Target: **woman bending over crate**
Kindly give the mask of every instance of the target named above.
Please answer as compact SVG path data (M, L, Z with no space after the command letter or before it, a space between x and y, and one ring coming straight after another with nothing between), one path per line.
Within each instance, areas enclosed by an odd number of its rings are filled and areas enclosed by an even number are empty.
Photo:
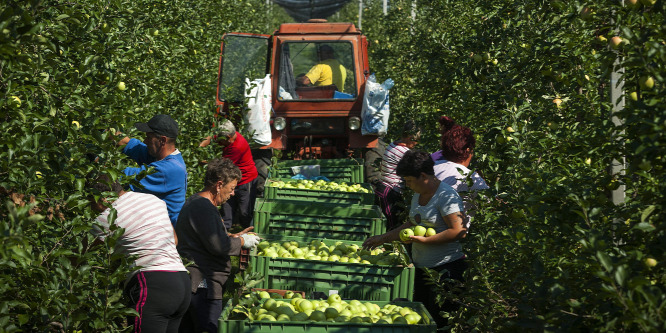
M363 244L363 248L374 248L385 243L399 240L412 244L412 260L417 268L427 268L440 274L440 285L447 285L447 279L454 279L463 282L463 273L468 266L459 240L466 236L467 230L463 223L463 202L455 190L449 185L437 179L434 173L434 162L428 153L420 151L410 150L404 156L397 165L396 172L415 193L412 198L408 221L396 228L384 234L370 237ZM426 270L418 269L414 285L414 300L423 303L436 320L438 327L445 326L445 319L439 315L439 311L452 311L456 308L453 302L447 302L441 307L436 304L436 293L432 289L432 285L426 283ZM425 228L433 228L437 234L430 236L401 236L401 231L415 226L421 226Z

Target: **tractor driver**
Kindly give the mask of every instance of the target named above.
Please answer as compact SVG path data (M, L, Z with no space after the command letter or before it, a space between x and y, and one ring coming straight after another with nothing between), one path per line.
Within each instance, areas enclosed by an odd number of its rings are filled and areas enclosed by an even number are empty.
M316 86L323 86L335 84L338 91L344 91L344 85L347 74L347 70L335 57L334 51L332 47L324 44L318 47L317 51L319 59L319 63L315 65L303 76L299 76L297 79L297 83L303 85L308 85L313 84Z

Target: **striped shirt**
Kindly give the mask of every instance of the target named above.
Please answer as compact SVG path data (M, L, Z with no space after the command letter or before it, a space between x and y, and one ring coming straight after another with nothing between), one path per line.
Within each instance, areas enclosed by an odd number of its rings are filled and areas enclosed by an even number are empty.
M168 271L186 271L176 248L173 228L168 213L166 203L154 195L136 192L126 192L111 205L117 210L117 217L114 224L124 229L124 233L116 244L116 249L123 253L137 256L135 264L142 271L153 271L157 270ZM93 232L103 240L109 233L108 215L111 209L107 209L95 220L99 223L94 227Z
M394 187L402 187L402 178L396 174L396 168L398 163L402 158L405 154L410 149L404 146L397 145L394 141L387 146L382 159L381 168L381 174L380 179L385 186Z

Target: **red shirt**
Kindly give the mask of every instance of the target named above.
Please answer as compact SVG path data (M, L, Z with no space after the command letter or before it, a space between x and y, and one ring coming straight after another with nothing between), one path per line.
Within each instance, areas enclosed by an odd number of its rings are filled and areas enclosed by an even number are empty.
M237 166L238 166L242 174L242 177L237 186L245 184L257 178L258 174L251 152L250 146L244 137L240 133L236 132L236 139L229 145L223 148L223 157L228 158Z

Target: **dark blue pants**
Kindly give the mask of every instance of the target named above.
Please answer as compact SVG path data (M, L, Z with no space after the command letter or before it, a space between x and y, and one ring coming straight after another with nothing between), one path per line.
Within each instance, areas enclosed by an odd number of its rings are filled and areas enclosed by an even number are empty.
M187 272L149 271L138 273L130 279L124 290L125 295L129 300L130 306L138 312L140 316L128 318L128 324L134 327L133 332L168 332L173 333L177 332L182 318L186 312L190 303L191 291L191 285L190 278Z
M438 313L442 311L451 312L457 310L460 306L453 300L446 300L441 306L437 304L436 299L437 294L433 285L429 284L427 277L423 269L417 269L415 273L414 292L414 301L423 303L425 307L434 319L438 327L445 327L448 321ZM444 290L449 298L456 298L460 296L460 290L452 287L452 283L446 280L453 279L464 283L463 273L468 267L465 257L457 260L432 268L430 268L442 274L439 280L439 285L444 287Z
M208 299L207 297L208 293L206 288L199 288L196 293L192 294L189 308L181 323L179 332L184 333L197 333L206 332L213 333L218 332L218 321L223 309L223 304L221 299Z

